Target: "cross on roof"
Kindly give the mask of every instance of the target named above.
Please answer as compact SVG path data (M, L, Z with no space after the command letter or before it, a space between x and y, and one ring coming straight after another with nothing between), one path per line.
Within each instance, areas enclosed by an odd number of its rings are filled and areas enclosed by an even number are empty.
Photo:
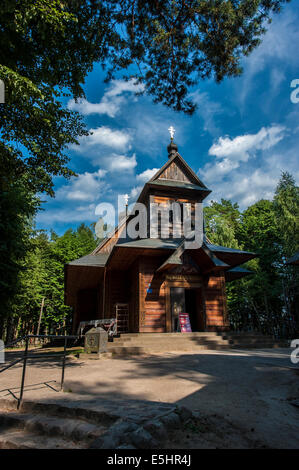
M174 137L175 130L173 126L170 126L168 130L169 130L171 139L171 141L173 141L173 137Z

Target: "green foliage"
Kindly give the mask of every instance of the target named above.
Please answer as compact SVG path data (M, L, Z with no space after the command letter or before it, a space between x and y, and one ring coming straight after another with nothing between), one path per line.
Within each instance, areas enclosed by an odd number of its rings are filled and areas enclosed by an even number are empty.
M19 290L19 273L23 268L23 264L28 252L31 248L30 238L32 231L32 221L37 209L39 203L38 198L34 197L26 188L26 179L12 181L4 176L0 180L0 212L1 216L0 221L0 290L1 294L0 307L0 320L6 318L10 312L11 301Z
M249 311L252 319L252 326L263 331L263 333L273 333L274 326L277 327L282 317L283 304L281 296L282 287L280 275L278 267L282 264L281 255L281 248L279 235L277 228L273 203L267 200L260 200L244 211L237 234L240 243L249 251L256 253L258 258L249 262L248 266L255 274L241 281L243 292L243 298L247 298L247 318Z
M240 248L236 236L236 231L240 218L240 214L238 204L232 204L231 201L221 199L221 203L213 201L211 202L210 206L204 208L205 224L206 233L211 242L217 245L226 246L233 248Z
M78 116L74 119L78 127L72 131L65 123L71 115L62 110L54 98L54 91L70 92L74 97L84 96L82 85L87 72L91 71L94 61L108 68L107 79L111 78L119 71L126 72L125 78L134 77L146 86L146 92L153 96L154 101L159 101L177 110L192 113L195 107L188 97L189 88L201 79L212 77L219 81L228 76L237 76L242 72L240 61L243 56L248 54L258 45L265 30L265 25L273 12L278 12L286 0L193 0L186 2L171 0L152 2L141 0L66 0L62 2L58 0L2 0L0 7L0 65L0 76L7 84L7 94L10 104L20 108L35 105L36 111L42 119L42 127L48 127L55 133L52 117L52 108L67 128L64 133L72 139L82 130L78 122ZM43 97L46 97L47 106L43 105ZM58 155L57 161L64 158Z
M60 237L53 233L50 239L44 232L35 234L31 241L31 248L23 262L23 269L19 278L20 284L18 292L11 307L15 318L19 319L19 332L23 334L33 330L35 333L39 315L42 298L45 298L44 315L42 321L42 328L60 327L64 326L68 327L71 319L71 308L64 305L64 264L92 252L96 245L96 239L93 231L83 223L75 230L69 229Z
M294 335L299 325L298 292L299 276L296 267L285 265L284 259L299 250L298 234L299 196L298 189L291 175L283 173L277 187L273 201L261 200L249 207L241 214L237 205L222 199L220 203L212 202L210 206L204 209L205 216L206 234L213 243L234 248L239 248L256 253L258 257L248 262L245 267L252 271L253 275L244 278L227 284L228 311L231 328L237 330L255 329L267 334L288 337Z
M34 214L38 207L38 201L34 194L44 192L53 195L52 176L59 175L69 177L74 174L67 166L68 160L66 150L69 145L77 142L78 137L87 133L79 114L64 108L61 102L62 96L71 95L75 97L83 96L82 85L87 72L91 70L95 60L100 60L102 31L94 14L92 2L72 0L64 2L57 0L1 0L0 7L0 78L5 83L5 104L0 104L0 166L1 254L0 267L1 273L0 330L5 316L13 314L8 301L14 302L14 294L18 293L22 267L24 259L29 256L31 224L27 222Z
M265 25L272 12L278 12L284 1L274 0L191 0L187 2L176 0L166 0L150 2L142 0L125 0L119 1L112 0L101 2L109 21L105 26L108 40L106 43L110 66L108 70L108 78L112 77L118 70L128 70L140 82L145 84L147 93L151 94L155 101L164 103L176 110L192 114L196 107L188 97L189 88L202 79L213 77L218 82L229 76L239 76L242 71L240 63L242 57L247 55L258 45L265 30ZM115 24L119 25L112 33L111 26ZM103 63L107 57L103 56Z
M275 193L274 202L274 207L277 223L277 230L279 231L282 241L283 256L289 257L298 251L299 243L299 188L296 187L294 178L288 172L283 172Z

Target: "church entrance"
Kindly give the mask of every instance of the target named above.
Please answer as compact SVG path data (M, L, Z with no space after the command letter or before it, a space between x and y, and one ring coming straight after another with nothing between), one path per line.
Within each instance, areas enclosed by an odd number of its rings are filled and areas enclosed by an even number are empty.
M204 331L203 305L203 301L200 288L193 288L171 287L170 290L171 312L171 332L180 332L179 319L179 313L188 313L190 318L191 328L193 332L198 331Z

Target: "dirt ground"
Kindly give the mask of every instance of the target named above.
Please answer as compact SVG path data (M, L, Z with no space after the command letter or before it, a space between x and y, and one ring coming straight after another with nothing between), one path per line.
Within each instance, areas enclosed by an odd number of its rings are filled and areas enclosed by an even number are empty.
M264 350L205 351L198 353L172 353L114 359L91 360L69 359L66 371L65 392L59 392L57 386L60 378L59 359L47 359L31 360L26 378L25 399L62 403L82 403L86 406L114 409L130 419L139 413L149 415L153 407L169 403L187 406L194 412L195 417L181 429L172 431L163 448L299 448L299 407L295 406L299 399L299 367L290 362L290 349ZM11 392L17 394L21 373L20 365L0 375L0 397L12 397Z

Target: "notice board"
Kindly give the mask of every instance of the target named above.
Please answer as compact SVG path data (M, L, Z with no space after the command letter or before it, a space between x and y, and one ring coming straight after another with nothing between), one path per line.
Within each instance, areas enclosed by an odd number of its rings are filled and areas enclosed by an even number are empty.
M189 315L188 313L179 313L179 319L180 331L183 332L192 332L190 320Z

